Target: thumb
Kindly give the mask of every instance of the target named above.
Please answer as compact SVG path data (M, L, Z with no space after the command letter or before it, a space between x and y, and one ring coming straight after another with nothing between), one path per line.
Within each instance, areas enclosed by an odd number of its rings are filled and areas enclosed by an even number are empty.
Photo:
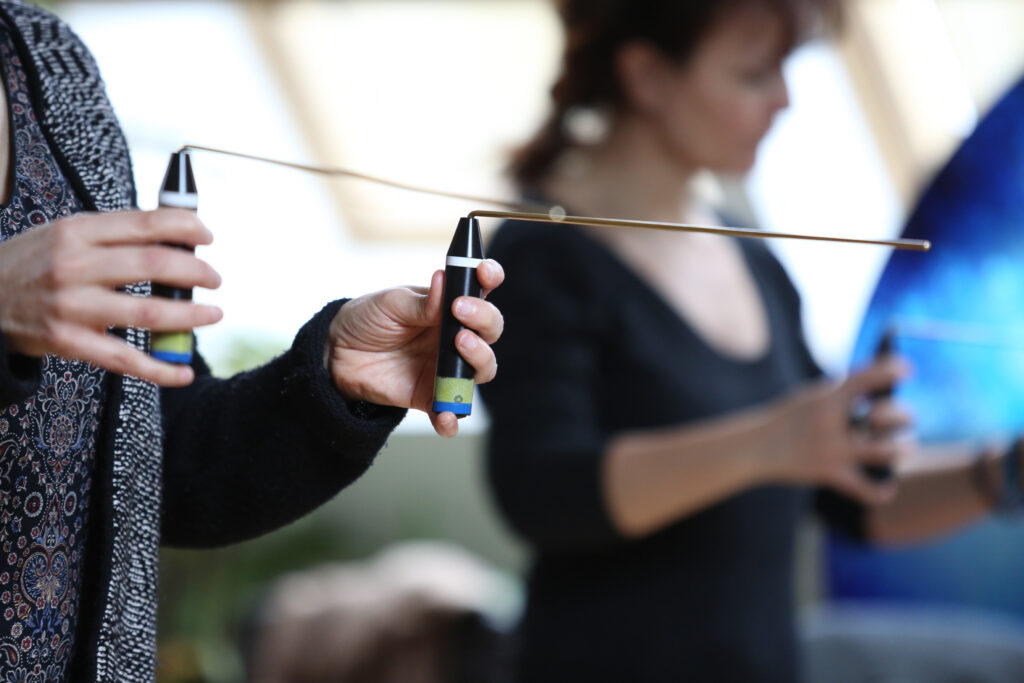
M378 303L383 314L398 324L414 327L427 327L439 324L443 293L444 279L444 272L439 270L434 273L428 291L421 288L398 288L388 291L386 296L381 298Z

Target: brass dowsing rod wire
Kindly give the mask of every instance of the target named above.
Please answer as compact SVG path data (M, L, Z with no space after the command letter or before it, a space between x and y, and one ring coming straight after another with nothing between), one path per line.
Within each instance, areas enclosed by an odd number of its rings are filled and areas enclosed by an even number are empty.
M500 218L547 223L563 223L586 226L649 229L682 232L695 232L746 238L779 238L885 246L909 251L930 251L931 243L926 240L897 239L893 240L876 240L761 231L756 229L667 223L607 218L550 215L546 214L497 211L476 210L469 213L469 218L482 217Z
M197 145L185 144L179 151L197 150L276 165L311 173L336 177L347 177L387 186L397 189L467 201L479 204L486 204L506 207L513 210L532 209L540 209L547 210L547 206L533 205L465 194L444 191L403 183L340 168L323 167L296 163L239 152Z
M437 190L394 181L340 168L329 168L284 161L250 154L191 144L184 144L179 151L196 150L256 161L323 175L353 178L404 190L485 204L507 207L517 211L497 211L473 210L467 216L471 218L484 217L503 218L546 223L560 223L589 226L663 230L681 232L705 233L746 238L763 239L767 238L794 239L885 246L897 249L917 251L930 251L931 243L925 240L875 240L760 231L755 229L693 225L592 217L562 216L554 212L553 206L551 213L538 213L521 210L529 208L550 208L526 206L520 203Z

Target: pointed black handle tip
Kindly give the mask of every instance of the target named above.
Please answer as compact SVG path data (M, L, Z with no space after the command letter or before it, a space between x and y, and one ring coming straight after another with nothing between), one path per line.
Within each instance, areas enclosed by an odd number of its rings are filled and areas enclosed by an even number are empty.
M162 192L170 193L193 194L197 193L189 152L186 147L171 154L161 188Z

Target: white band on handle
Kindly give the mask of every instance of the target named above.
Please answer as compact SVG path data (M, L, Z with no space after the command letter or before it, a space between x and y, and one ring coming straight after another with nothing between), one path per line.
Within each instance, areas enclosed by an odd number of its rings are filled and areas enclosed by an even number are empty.
M167 192L161 192L158 201L160 206L166 208L175 208L192 209L194 210L198 208L198 195L189 193Z
M485 261L484 260L475 258L456 256L447 256L446 265L470 268L474 269Z

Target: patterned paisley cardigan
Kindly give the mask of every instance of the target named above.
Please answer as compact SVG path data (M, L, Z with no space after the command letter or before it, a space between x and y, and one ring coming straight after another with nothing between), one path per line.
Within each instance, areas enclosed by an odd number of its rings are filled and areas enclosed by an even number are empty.
M206 548L247 539L288 523L327 500L365 470L405 412L394 408L349 406L335 389L321 361L328 325L343 300L330 304L300 330L291 349L265 366L227 380L214 379L200 356L195 358L196 381L185 389L161 390L147 382L108 373L107 400L97 451L91 518L74 660L69 678L76 681L152 681L156 665L156 617L159 544ZM58 162L88 211L119 211L135 207L135 191L128 149L92 56L70 29L52 15L18 0L0 0L0 18L10 27L33 90L35 109ZM39 383L40 362L8 353L0 333L0 405L8 406L31 395ZM147 331L130 329L122 333L129 344L144 350L149 342ZM128 287L133 295L149 295L148 282Z

